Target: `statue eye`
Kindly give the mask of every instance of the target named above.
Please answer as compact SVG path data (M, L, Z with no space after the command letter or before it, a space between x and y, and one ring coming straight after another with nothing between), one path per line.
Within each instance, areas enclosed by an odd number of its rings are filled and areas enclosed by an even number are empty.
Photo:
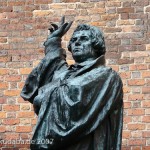
M87 40L90 39L86 36L81 36L81 40Z
M78 39L76 38L72 38L71 41L74 42Z

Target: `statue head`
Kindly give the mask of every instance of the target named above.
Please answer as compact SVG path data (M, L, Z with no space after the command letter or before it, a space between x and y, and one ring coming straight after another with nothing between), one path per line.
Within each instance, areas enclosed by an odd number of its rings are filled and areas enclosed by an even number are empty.
M103 33L96 27L84 24L80 24L82 25L78 25L73 34L69 42L68 49L72 54L73 57L75 61L79 63L82 62L89 60L92 60L98 58L100 56L105 54L105 45Z

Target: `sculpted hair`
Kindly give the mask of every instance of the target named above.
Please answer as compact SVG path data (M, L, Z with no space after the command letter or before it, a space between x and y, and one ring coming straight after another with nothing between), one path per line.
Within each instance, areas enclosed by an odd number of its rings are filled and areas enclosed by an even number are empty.
M90 30L91 34L92 44L95 51L98 57L105 54L106 51L104 37L102 31L96 27L85 24L80 24L82 25L78 25L73 34L76 32L86 30ZM72 38L69 42L68 49L71 53L71 48Z

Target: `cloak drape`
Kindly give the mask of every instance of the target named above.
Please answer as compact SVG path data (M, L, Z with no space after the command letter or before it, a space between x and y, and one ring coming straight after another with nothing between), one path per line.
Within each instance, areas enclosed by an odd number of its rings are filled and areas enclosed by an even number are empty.
M61 47L56 47L49 51L41 62L30 74L27 79L21 95L24 99L29 101L34 104L35 111L38 115L38 119L33 137L34 143L31 144L31 149L48 150L120 150L121 148L122 131L123 105L123 100L122 83L118 74L109 67L104 66L104 55L95 60L69 66L67 64L65 60L64 51ZM53 43L58 42L59 38L53 38ZM52 140L53 142L48 144L45 141ZM39 141L43 140L43 142Z

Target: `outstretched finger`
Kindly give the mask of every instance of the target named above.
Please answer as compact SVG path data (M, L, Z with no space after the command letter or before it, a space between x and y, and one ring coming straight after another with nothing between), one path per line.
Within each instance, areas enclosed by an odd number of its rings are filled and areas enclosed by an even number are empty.
M55 30L53 28L50 28L48 29L51 33Z
M65 28L67 27L68 23L65 23L57 30L60 35L63 36L64 34Z
M65 21L65 17L64 15L61 19L60 24L61 27L64 23Z
M56 31L58 28L58 26L56 24L52 23L51 24L54 28Z
M69 30L73 22L72 20L71 23L70 21L66 27L65 26L64 34Z

